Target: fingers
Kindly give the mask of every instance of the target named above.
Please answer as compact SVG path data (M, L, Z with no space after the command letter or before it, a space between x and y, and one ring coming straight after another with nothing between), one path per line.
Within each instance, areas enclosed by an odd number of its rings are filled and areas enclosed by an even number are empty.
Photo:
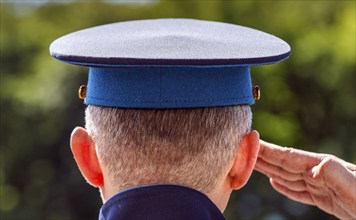
M298 192L302 192L307 191L307 187L306 183L302 180L296 181L289 181L281 178L275 177L273 177L272 180L280 185L285 187L293 191Z
M327 193L331 190L329 188L325 187L325 185L318 183L314 185L304 179L303 180L293 181L289 181L283 178L275 177L273 177L272 180L280 185L281 185L289 189L290 190L297 192L307 192L312 196L328 195L331 193Z
M339 197L353 199L353 201L347 201L350 202L356 202L356 177L353 172L343 165L343 161L338 158L334 157L327 157L317 166L312 168L310 173L310 177L315 181L321 180L326 183L326 185L334 191Z
M322 161L316 170L313 176L315 178L324 178L326 183L332 190L339 202L338 202L345 210L347 212L355 216L356 216L356 178L355 174L346 167L345 167L343 163L344 161L338 158L334 157L329 157Z
M301 180L304 178L302 174L303 173L296 173L290 172L278 166L276 166L267 162L260 158L258 158L254 169L268 176L269 177L276 177L290 181L296 181Z
M283 169L293 173L302 173L314 166L320 163L320 162L324 156L323 154L318 154L291 148L282 147L260 140L260 148L259 157L263 159L266 162L279 167L283 167Z
M284 195L293 200L307 204L311 205L315 205L311 196L308 191L294 191L280 184L272 178L271 180L270 178L270 182L273 188L278 192Z
M344 206L345 204L340 201L338 197L333 199L329 198L328 199L329 193L323 194L314 194L307 191L305 185L300 181L294 182L290 182L274 178L270 178L270 182L273 188L278 192L286 196L291 199L305 204L312 205L316 206L328 213L336 216L341 219L355 219L355 214L350 213L350 210L346 210Z
M310 195L320 195L324 194L327 189L323 181L317 181L309 177L307 173L299 174L301 173L291 173L287 171L283 170L283 168L277 167L269 164L265 162L261 159L258 159L258 162L255 167L255 170L260 172L268 176L274 182L292 191L297 192L309 192Z
M270 177L270 181L272 186L275 190L293 200L307 204L319 206L321 209L342 219L352 218L355 219L356 215L356 168L355 164L349 163L331 155L314 153L295 149L282 147L265 142L260 140L260 149L257 162L254 169Z

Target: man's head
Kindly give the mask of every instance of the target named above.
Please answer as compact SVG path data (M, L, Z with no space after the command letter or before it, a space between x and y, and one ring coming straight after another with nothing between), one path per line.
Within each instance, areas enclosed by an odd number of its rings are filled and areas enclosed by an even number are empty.
M252 171L258 150L258 136L256 132L249 133L251 125L252 114L249 105L238 105L236 106L200 108L174 109L132 109L89 106L86 111L86 130L80 128L73 131L71 146L78 165L87 181L95 186L100 187L104 200L121 190L137 186L151 184L177 184L187 186L198 190L208 195L219 207L224 208L231 190L240 188L246 183Z
M80 87L79 95L88 106L86 118L87 130L78 127L72 132L71 147L80 170L89 183L100 188L105 201L118 191L134 186L159 183L179 184L194 188L206 194L223 210L232 190L240 188L247 182L255 164L259 147L258 135L255 131L248 133L251 125L251 114L249 106L259 99L259 89L251 85L250 66L276 63L289 57L291 47L282 40L272 35L247 27L219 22L190 19L152 19L120 22L94 27L68 34L54 41L50 47L50 52L53 57L65 62L89 67L89 75L88 84Z

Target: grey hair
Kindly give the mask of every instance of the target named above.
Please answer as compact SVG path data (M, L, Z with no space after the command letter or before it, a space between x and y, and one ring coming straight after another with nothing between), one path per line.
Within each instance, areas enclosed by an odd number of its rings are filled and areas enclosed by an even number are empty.
M224 173L234 158L237 146L244 135L250 131L252 118L252 114L249 105L239 105L237 106L182 109L134 109L88 106L86 110L86 128L96 144L99 160L103 168L107 172L111 182L120 190L140 185L155 184L175 184L184 185L208 193L216 187L217 181Z

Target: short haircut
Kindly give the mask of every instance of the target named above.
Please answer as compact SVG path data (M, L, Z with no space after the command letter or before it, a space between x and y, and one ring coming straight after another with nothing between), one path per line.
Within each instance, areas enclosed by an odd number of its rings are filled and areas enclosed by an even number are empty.
M252 114L249 105L238 105L236 106L182 109L136 109L88 106L86 110L86 127L96 144L99 160L104 169L108 174L111 183L120 190L140 185L155 184L178 184L194 188L208 194L216 187L217 181L226 172L233 160L239 143L242 137L249 132L251 127Z

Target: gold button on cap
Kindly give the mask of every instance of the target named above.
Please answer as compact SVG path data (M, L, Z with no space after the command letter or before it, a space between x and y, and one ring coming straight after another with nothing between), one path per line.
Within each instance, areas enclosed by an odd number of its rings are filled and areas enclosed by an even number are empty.
M78 95L80 99L85 99L86 95L87 86L85 85L81 85L78 91Z
M261 92L259 87L257 84L255 87L254 85L252 92L253 92L253 96L255 100L259 100L261 96Z

